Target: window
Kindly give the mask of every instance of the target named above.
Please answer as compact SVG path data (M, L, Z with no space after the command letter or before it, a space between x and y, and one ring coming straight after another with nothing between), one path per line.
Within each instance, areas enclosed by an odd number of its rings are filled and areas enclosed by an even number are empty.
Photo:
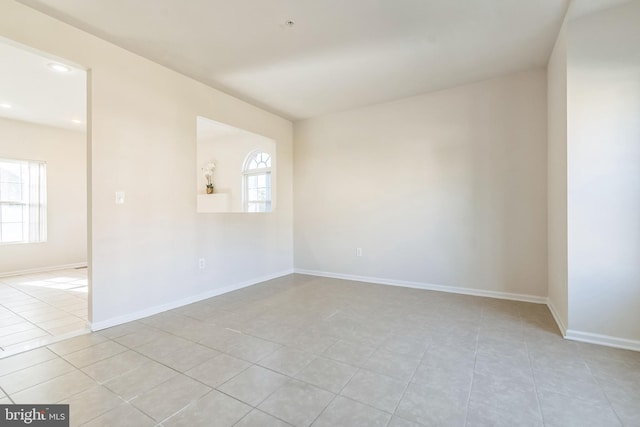
M244 164L243 175L243 192L244 210L247 212L271 212L271 156L264 152L260 151L256 151L249 154Z
M0 159L0 244L13 243L46 242L46 163L35 161L27 161Z

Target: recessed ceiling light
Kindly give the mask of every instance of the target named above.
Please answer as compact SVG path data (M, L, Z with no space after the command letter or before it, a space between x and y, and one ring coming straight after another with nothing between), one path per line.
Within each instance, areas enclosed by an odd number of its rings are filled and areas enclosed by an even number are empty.
M48 63L47 67L52 70L61 73L67 73L72 71L71 67L58 63Z
M0 103L0 108L9 109L13 108L12 107L12 105L7 103Z
M70 121L75 124L82 124L83 122L82 120L78 119L71 119Z

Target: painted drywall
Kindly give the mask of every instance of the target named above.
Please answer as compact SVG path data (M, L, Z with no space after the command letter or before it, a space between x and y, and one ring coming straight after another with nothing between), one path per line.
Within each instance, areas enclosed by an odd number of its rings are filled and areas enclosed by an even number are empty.
M547 163L546 71L539 69L452 89L302 121L295 123L294 177L295 183L294 211L295 269L327 274L373 278L381 281L444 286L538 297L547 297ZM362 248L362 256L356 256L357 247Z
M547 231L548 247L548 292L549 304L563 334L566 330L568 322L567 258L567 74L566 57L567 53L566 40L567 24L565 23L560 32L547 67L547 122L548 126L547 143L547 161L548 227Z
M587 334L612 337L635 342L636 348L640 347L640 97L640 3L636 1L571 21L567 42L568 102L568 235L569 329L580 333L583 337Z
M89 128L89 252L93 327L98 328L154 312L181 301L188 301L245 283L288 272L292 270L292 123L286 120L206 86L13 1L0 2L0 36L65 59L90 69ZM202 116L263 135L276 140L278 155L278 210L271 214L197 214L194 184L199 171L196 165L196 116ZM125 191L125 204L115 205L115 191ZM206 259L206 269L198 269L198 258Z
M0 118L0 158L46 161L47 165L47 241L42 243L12 244L0 245L0 275L37 270L53 267L83 264L87 261L86 180L86 134L82 131L73 131L30 123Z

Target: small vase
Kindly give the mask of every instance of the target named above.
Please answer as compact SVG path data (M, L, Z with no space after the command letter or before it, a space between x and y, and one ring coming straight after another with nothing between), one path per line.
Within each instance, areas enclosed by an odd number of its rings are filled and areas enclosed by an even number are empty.
M206 189L206 193L209 194L213 194L214 192L214 187L212 186L207 186Z

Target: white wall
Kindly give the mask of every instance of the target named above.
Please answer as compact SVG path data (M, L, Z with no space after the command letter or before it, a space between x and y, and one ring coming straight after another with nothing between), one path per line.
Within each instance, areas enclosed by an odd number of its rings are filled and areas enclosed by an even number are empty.
M633 341L636 348L640 348L640 2L636 1L571 21L568 42L568 168L569 329L578 333L578 337L589 339L589 333Z
M568 322L567 256L567 70L566 57L567 53L566 40L567 24L562 27L547 67L547 114L548 132L547 136L548 152L547 188L548 198L548 228L547 232L548 244L548 292L549 304L564 335Z
M431 284L542 297L547 295L546 80L545 70L534 70L466 86L307 120L295 123L295 211L294 225L296 269L419 284ZM356 257L356 247L363 249L363 257Z
M0 245L0 274L4 275L12 273L61 266L86 263L87 255L86 188L86 133L0 118L0 158L46 161L47 165L47 241L42 243Z
M0 36L67 59L90 69L89 168L91 183L89 202L92 319L95 327L103 327L241 284L290 271L292 267L292 124L288 121L185 77L13 1L0 2ZM274 214L262 215L230 214L221 215L197 214L193 186L199 171L196 165L196 118L200 115L272 138L278 145L278 209ZM114 205L114 193L118 189L126 192L125 205ZM207 269L198 270L198 258L206 258Z

